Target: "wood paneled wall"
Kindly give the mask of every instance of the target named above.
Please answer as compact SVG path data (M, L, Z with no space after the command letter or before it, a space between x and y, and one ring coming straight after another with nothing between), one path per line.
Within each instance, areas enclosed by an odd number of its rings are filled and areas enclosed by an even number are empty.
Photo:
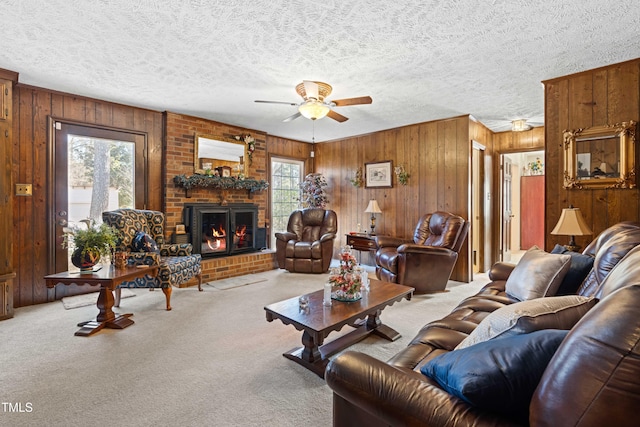
M546 190L546 223L545 228L547 236L546 249L551 249L556 243L567 244L568 236L552 236L550 232L560 216L562 209L571 205L580 208L587 222L594 232L594 236L580 237L576 236L576 242L583 247L599 233L608 227L618 222L627 220L640 221L640 191L637 187L633 189L563 189L564 162L563 164L562 134L563 130L611 124L632 120L636 121L640 120L640 58L633 60L543 82L545 89ZM636 174L638 170L638 163L636 158ZM639 151L636 141L636 156Z
M148 196L147 205L149 209L162 209L163 203L162 199L164 184L162 177L163 164L162 151L163 120L161 113L52 91L18 84L13 97L14 118L13 125L13 182L33 184L33 193L32 197L14 197L13 213L14 247L13 267L17 274L14 284L14 305L17 307L47 302L51 297L42 277L50 273L48 243L49 225L53 219L48 216L50 201L48 196L52 183L47 181L48 162L49 154L52 150L48 122L50 116L60 120L101 125L107 127L144 132L147 136L147 153L149 157Z
M316 146L316 170L328 178L329 207L337 212L340 239L337 245L344 245L346 240L344 234L355 230L358 223L367 230L369 226L369 215L364 211L370 199L376 199L382 211L377 217L376 233L401 237L411 238L416 224L423 214L439 210L448 211L470 219L470 190L471 122L468 115L450 119L418 124L320 144ZM365 163L391 160L394 167L402 164L410 175L407 186L400 185L394 173L392 179L393 187L376 189L353 186L350 181L358 167L364 167ZM469 245L464 246L451 279L466 282L471 279L471 267L469 257ZM489 134L474 128L475 135L480 139L489 139Z

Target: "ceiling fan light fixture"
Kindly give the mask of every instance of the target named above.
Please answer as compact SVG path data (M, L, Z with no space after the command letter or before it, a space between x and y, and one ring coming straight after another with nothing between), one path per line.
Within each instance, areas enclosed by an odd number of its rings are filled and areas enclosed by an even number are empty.
M311 120L315 120L323 118L329 113L330 107L326 104L317 100L313 99L309 99L299 106L298 111L305 117Z
M526 123L528 121L525 119L517 119L512 121L512 131L516 132L520 132L530 130L532 127Z

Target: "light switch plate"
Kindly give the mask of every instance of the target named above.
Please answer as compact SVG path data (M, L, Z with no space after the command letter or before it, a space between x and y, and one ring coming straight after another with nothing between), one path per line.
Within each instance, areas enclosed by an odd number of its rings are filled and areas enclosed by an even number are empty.
M32 194L32 184L16 184L16 195L19 196L31 196Z

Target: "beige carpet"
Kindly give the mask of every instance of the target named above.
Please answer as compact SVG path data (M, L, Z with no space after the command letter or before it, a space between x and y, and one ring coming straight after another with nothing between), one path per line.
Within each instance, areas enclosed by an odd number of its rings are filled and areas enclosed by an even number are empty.
M217 289L222 290L232 289L238 287L263 282L269 280L269 276L268 276L263 273L258 273L254 274L250 274L219 280L214 281L205 283L205 285L211 286Z
M67 297L63 297L61 301L65 309L72 309L87 306L95 306L97 301L99 291L86 294L78 295ZM134 297L137 295L129 289L121 289L121 299Z
M104 330L91 337L75 337L76 323L96 317L95 305L66 310L57 302L16 309L15 318L0 322L0 340L4 348L0 355L0 401L29 406L32 411L0 411L0 425L23 426L331 426L331 391L319 377L284 357L282 353L300 345L301 332L278 321L266 322L263 306L321 288L327 275L307 275L275 270L262 274L268 280L224 290L207 285L200 293L196 288L174 289L171 312L164 311L164 294L145 290L133 290L137 297L123 300L118 313L132 312L135 324L124 330ZM449 292L416 297L389 307L382 312L381 320L403 335L394 343L372 335L351 348L385 360L404 347L424 323L442 317L463 298L477 291L482 283L465 284L449 282Z

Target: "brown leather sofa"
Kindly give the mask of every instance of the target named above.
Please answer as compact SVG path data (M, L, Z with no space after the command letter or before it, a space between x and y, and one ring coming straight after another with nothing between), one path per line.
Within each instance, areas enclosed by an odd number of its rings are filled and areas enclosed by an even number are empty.
M528 406L528 423L474 406L444 390L438 383L420 372L421 367L436 356L449 353L474 330L481 321L496 309L517 302L505 292L505 284L515 266L503 263L494 264L489 276L493 280L475 295L465 299L447 316L424 326L408 346L385 363L367 355L352 351L344 352L331 361L326 370L325 379L334 392L333 405L334 426L497 426L518 425L545 426L625 426L638 425L636 410L640 404L640 288L640 223L620 223L604 231L582 253L594 256L593 267L578 289L577 294L595 297L597 302L571 329L546 365Z
M454 267L460 250L468 232L469 223L459 216L446 212L440 211L423 215L416 226L412 240L388 236L376 236L376 242L378 249L375 256L376 264L376 276L380 280L414 287L417 294L441 291L445 289Z
M336 237L337 229L337 216L334 211L317 208L309 208L295 211L290 215L286 232L280 233L275 233L276 241L276 256L279 268L283 268L291 272L308 273L323 273L328 270L333 253L333 242Z

